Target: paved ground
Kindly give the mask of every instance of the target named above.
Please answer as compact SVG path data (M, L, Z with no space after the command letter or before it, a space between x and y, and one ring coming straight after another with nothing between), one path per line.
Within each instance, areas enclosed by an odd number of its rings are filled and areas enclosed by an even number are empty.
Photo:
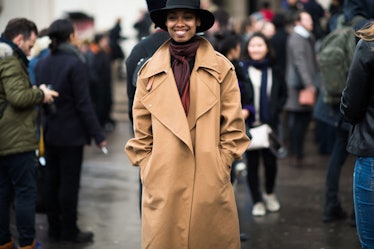
M308 135L306 166L298 169L289 167L286 159L280 160L277 191L282 207L279 213L270 214L262 218L252 218L251 213L251 202L245 178L240 177L236 193L241 225L241 230L249 236L249 240L242 243L242 249L360 249L355 229L348 225L348 220L327 224L322 223L322 208L324 200L324 184L328 157L319 156L312 138L313 128ZM81 228L95 232L95 239L93 243L84 245L68 245L50 244L46 235L47 230L46 217L42 214L37 215L37 232L44 249L66 248L73 249L140 249L140 222L138 208L138 169L131 166L123 151L124 145L131 135L129 123L126 117L126 105L124 83L115 85L115 97L116 103L114 117L118 122L114 132L107 134L109 154L104 156L99 149L93 146L86 148L81 185L79 212L79 223ZM351 189L352 181L353 159L351 156L343 168L341 186L341 198L344 208L351 212L352 208L352 193Z

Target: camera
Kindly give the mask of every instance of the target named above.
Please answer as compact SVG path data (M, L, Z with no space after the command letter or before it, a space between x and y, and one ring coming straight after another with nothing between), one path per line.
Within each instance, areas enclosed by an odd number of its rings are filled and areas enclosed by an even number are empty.
M57 113L57 109L55 104L53 101L52 103L44 104L44 109L47 115L53 115ZM51 90L53 90L53 89L52 85L47 85L47 88Z

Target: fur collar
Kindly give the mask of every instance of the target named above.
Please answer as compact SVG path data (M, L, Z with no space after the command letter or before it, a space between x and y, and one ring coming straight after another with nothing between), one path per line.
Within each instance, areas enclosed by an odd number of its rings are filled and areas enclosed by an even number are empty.
M23 61L26 66L28 66L29 61L26 56L24 52L15 44L11 41L7 39L2 36L0 39L0 43L3 43L9 45L15 54L17 54L22 61Z
M0 45L0 59L4 59L5 58L13 55L13 51L10 45L1 42Z

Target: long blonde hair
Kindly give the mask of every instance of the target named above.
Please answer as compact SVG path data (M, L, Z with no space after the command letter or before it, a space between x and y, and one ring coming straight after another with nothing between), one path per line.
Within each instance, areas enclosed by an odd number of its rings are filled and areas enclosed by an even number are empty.
M362 28L356 31L356 36L366 41L374 41L374 21L372 21L370 22L362 27Z

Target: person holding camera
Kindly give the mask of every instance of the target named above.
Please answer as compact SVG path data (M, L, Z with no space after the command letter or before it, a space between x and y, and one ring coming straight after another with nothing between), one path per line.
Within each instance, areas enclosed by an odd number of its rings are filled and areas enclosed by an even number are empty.
M34 22L24 18L16 18L9 21L0 39L0 142L0 240L0 249L14 249L14 241L9 230L10 220L10 206L14 201L19 248L36 249L40 246L36 240L35 223L36 180L35 175L35 152L37 148L36 125L36 105L44 103L52 103L59 93L50 90L43 84L38 88L32 86L27 70L28 57L36 39L38 31Z

